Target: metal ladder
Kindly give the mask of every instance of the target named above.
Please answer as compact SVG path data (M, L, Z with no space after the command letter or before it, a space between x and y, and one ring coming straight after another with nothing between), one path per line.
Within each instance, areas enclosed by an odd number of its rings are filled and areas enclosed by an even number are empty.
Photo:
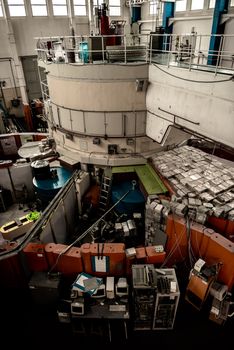
M111 178L107 176L103 175L100 192L99 203L99 211L102 213L106 211L107 209L108 204L109 200L110 190L111 190L112 178Z

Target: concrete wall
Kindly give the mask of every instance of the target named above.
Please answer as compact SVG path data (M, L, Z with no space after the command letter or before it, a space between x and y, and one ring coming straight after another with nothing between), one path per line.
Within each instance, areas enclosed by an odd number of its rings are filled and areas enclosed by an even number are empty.
M117 64L106 65L101 64L95 65L73 65L50 63L46 64L40 60L40 64L48 72L47 77L50 94L50 101L52 113L49 117L54 127L51 131L56 141L57 147L60 153L83 163L90 163L106 165L120 165L141 163L145 161L142 155L158 150L161 146L145 135L146 113L146 87L141 91L137 91L137 80L141 79L148 81L148 64L142 64L127 65ZM168 133L168 137L164 145L177 143L188 137L188 135L172 128ZM108 145L118 144L117 155L111 158L108 154ZM99 137L100 143L94 144L94 136Z
M234 141L233 137L234 129L234 81L218 83L217 80L228 79L227 75L220 75L216 76L212 73L193 71L189 71L174 67L163 67L164 72L160 71L157 67L150 66L149 71L149 85L146 100L146 107L149 112L147 117L146 134L158 142L164 142L164 136L169 126L173 124L173 117L170 113L189 120L186 121L180 118L175 118L176 124L201 134L224 144L234 147ZM196 83L192 81L209 81L212 83ZM178 78L188 79L191 81L185 81ZM159 109L167 110L169 113L164 112ZM199 125L193 124L198 122ZM176 77L167 74L172 74Z
M49 4L49 15L45 17L33 17L32 15L29 1L25 1L27 16L25 17L11 17L11 21L16 41L19 56L35 55L36 43L35 37L39 37L62 36L71 35L69 27L69 16L53 16L50 1ZM8 57L12 55L9 49L8 36L8 31L5 19L0 17L0 30L1 44L0 57ZM73 25L76 35L89 35L90 33L88 14L88 11L86 16L73 16ZM108 21L123 19L129 24L129 8L125 6L125 1L121 8L121 17L110 17Z
M148 64L141 64L132 66L116 65L99 65L79 66L51 64L47 68L48 72L48 82L51 100L55 104L68 108L87 111L126 111L145 110L145 100L146 90L142 91L136 91L136 79L142 79L147 80L148 76Z

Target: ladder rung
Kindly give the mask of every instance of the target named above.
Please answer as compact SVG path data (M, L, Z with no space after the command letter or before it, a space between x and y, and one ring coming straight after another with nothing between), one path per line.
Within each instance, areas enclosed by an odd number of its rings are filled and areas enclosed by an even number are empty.
M107 199L109 197L106 195L102 194L101 193L100 198Z

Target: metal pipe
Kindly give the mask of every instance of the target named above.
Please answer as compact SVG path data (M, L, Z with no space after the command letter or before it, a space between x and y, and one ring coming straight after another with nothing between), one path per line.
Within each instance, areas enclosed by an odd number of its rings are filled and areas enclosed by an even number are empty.
M48 273L49 274L52 272L57 265L59 260L61 256L65 254L78 242L83 239L86 235L92 231L92 229L98 225L100 221L102 221L107 214L111 211L128 195L130 191L134 190L134 188L132 189L127 191L112 207L108 210L93 224L80 236L72 243L63 250L58 256L55 263L52 267Z
M183 117L179 116L175 114L160 108L159 106L158 109L158 110L162 111L168 114L173 116L174 118L176 117L180 119L184 120L191 123L195 125L200 125L200 124L199 122L195 122ZM175 119L174 122L175 124Z
M15 255L19 253L32 238L37 234L39 229L49 220L51 214L55 208L59 203L61 199L61 195L63 195L67 193L74 184L74 180L78 174L80 172L76 171L69 181L65 184L65 185L56 195L43 212L40 218L36 221L34 225L29 231L26 235L23 236L22 240L16 248L14 248L10 251L6 251L0 252L0 261L7 258Z
M14 85L16 96L16 98L18 94L17 93L16 82L15 77L13 71L12 63L12 59L9 59L11 71L13 79Z
M99 223L99 222L103 220L105 216L119 204L129 193L129 192L134 191L134 187L132 187L132 189L127 191L113 206L109 209L92 225L84 232L73 242L62 251L61 252L58 256L54 264L48 273L49 274L52 272L57 265L59 260L61 256L67 253L75 244L83 239L88 233L92 231L92 229L96 227Z
M93 224L80 236L72 243L62 251L59 255L59 256L64 254L68 251L69 251L71 247L72 247L78 242L84 238L94 227L98 225L98 223L104 219L106 215L114 209L132 190L133 189L129 190L109 209Z

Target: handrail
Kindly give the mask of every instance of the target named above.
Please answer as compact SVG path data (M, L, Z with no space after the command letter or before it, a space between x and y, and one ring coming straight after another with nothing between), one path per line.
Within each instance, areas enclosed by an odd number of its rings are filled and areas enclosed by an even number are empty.
M225 73L233 74L234 68L234 50L230 50L229 47L234 47L234 35L230 34L225 35L221 34L212 35L208 34L195 34L193 33L181 35L173 34L163 34L149 33L151 34L125 35L69 36L37 37L37 45L38 59L48 63L63 63L77 65L99 63L118 63L125 64L142 61L150 64L155 63L168 66L166 67L177 66L190 70L199 69L206 69L212 71L216 74L225 70ZM219 48L216 50L209 50L209 42L212 37L216 37L219 42ZM215 64L208 64L211 57ZM229 45L231 40L233 45Z

